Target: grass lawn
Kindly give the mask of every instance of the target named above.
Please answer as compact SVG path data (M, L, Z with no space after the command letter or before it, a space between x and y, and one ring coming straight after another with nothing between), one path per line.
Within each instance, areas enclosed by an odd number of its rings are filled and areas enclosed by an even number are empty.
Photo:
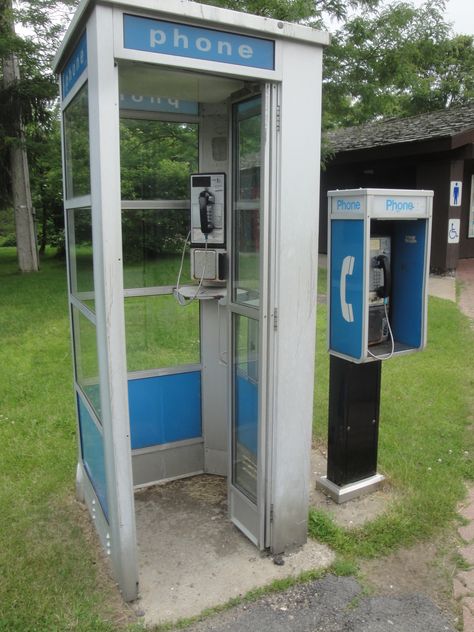
M51 257L44 258L40 274L18 275L14 248L0 248L0 322L1 342L0 389L0 631L11 632L113 631L117 629L111 619L107 602L111 585L98 580L100 571L96 550L81 527L84 522L84 512L74 500L76 447L65 267L63 263Z
M74 501L76 446L65 266L50 254L43 259L39 274L21 275L16 272L15 249L0 248L0 322L1 342L0 387L0 632L113 631L122 626L114 618L115 595L111 583L104 578L96 548L91 541L84 510ZM453 303L430 298L429 345L424 353L389 361L383 368L379 465L397 491L398 502L387 514L361 530L349 532L336 527L324 513L312 512L310 524L312 534L333 546L345 560L376 555L431 535L436 529L444 529L454 519L456 503L463 495L463 480L473 476L472 458L474 443L467 424L472 424L474 372L472 359L474 336ZM315 434L324 439L326 434L328 359L325 340L326 308L320 305L319 312L315 414Z

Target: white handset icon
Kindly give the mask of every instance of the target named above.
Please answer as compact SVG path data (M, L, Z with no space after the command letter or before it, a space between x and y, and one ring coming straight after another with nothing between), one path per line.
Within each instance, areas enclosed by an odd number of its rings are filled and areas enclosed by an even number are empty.
M353 311L352 304L346 302L346 279L348 275L352 275L354 267L355 258L352 256L346 256L343 261L341 270L340 285L340 297L341 309L342 315L345 320L350 323L354 321Z

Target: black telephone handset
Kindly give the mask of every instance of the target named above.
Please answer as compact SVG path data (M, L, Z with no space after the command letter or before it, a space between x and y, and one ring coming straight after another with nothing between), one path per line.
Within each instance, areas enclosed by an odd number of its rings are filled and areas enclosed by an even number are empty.
M199 194L200 222L202 234L206 235L210 234L214 229L214 225L212 221L212 208L215 203L215 196L206 189Z
M383 270L383 285L377 289L377 295L381 298L387 299L390 295L391 289L391 279L390 258L383 254L381 254L376 257L376 261L377 267Z

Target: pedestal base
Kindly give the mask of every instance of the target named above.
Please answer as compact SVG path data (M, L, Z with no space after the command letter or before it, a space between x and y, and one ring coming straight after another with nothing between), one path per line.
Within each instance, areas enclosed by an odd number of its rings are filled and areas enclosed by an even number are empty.
M332 498L336 503L340 504L360 496L376 491L380 485L385 479L384 475L378 474L374 475L356 482L341 486L336 485L325 476L320 477L316 482L316 488L321 490Z

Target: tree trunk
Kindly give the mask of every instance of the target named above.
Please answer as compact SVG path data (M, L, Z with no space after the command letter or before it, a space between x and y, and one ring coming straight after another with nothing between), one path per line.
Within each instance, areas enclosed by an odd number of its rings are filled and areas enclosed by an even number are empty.
M12 194L14 209L16 236L18 265L21 272L28 272L39 271L34 215L34 211L32 203L30 185L28 164L23 127L21 117L21 112L18 107L17 112L18 119L16 123L16 140L10 148L10 162ZM19 69L16 57L12 55L4 59L3 66L4 83L6 87L13 84L19 80Z

